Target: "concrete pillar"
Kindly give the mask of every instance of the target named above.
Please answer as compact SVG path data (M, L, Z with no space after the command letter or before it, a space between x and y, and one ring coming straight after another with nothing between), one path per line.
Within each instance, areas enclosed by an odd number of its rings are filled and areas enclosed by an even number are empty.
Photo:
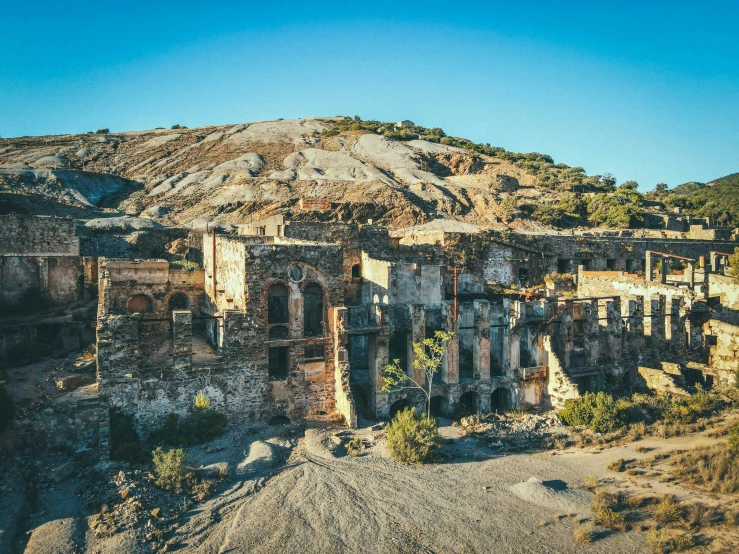
M443 312L446 316L446 331L455 333L454 337L449 343L445 354L442 361L442 382L448 384L454 384L459 382L459 338L457 332L457 323L454 319L454 311L452 302L444 302L443 307Z
M173 324L172 330L173 344L173 369L175 374L192 369L192 313L188 310L177 310L172 312Z
M422 342L425 338L425 314L424 305L420 303L412 303L408 305L410 313L410 331L408 335L407 357L408 361L408 371L413 380L417 383L423 385L425 382L425 374L424 369L415 367L416 356L413 347L414 343Z
M475 378L487 382L490 378L490 303L486 300L474 300L474 317L475 323L473 349L473 374Z

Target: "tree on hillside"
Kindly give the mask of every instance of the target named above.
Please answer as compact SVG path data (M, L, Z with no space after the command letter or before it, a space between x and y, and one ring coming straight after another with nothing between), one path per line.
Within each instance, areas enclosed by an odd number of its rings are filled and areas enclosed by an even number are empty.
M425 379L425 383L419 383L404 372L400 365L400 361L396 359L386 366L383 373L384 384L381 390L385 392L405 388L410 389L415 388L421 390L427 398L427 418L431 418L431 404L433 377L439 370L449 343L455 336L454 332L436 331L434 337L414 342L412 347L414 354L413 369L423 369Z

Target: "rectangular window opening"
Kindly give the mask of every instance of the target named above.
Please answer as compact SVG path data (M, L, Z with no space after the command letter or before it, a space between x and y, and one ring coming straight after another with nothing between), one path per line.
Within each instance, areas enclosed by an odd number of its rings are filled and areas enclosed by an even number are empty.
M316 344L314 345L306 345L304 351L304 357L306 362L324 361L325 357L325 346L322 344Z
M270 379L281 380L286 379L288 375L289 363L289 347L271 347L269 350L269 375Z

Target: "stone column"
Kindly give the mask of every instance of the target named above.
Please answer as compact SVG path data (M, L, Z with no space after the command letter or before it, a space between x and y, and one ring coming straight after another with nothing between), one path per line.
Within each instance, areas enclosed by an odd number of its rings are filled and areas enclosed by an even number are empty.
M455 333L454 337L449 343L445 354L442 361L442 382L446 384L454 384L459 382L459 338L457 332L457 323L454 319L453 302L444 302L442 310L446 316L446 331Z
M374 311L372 315L374 321L379 330L375 337L374 344L370 340L370 350L369 354L370 362L370 384L374 386L374 392L378 392L382 389L384 382L382 375L385 368L389 362L389 339L390 331L388 315L388 306L384 304L374 304ZM374 402L375 394L371 394L371 402Z
M243 335L244 319L244 313L239 310L223 310L223 320L221 344L221 353L226 357L236 356L243 351L245 338Z
M424 385L425 381L425 373L423 368L417 368L413 366L416 359L415 353L413 347L414 343L421 342L425 339L425 312L423 303L412 303L408 305L410 313L410 331L408 335L407 357L408 363L408 371L412 379L419 384Z
M601 316L601 310L603 310L603 317L605 317L605 305L600 305L598 300L582 303L584 321L582 326L583 334L583 345L585 360L588 365L596 365L600 356L600 351L599 344L601 327L599 319Z
M623 315L627 317L626 321L627 343L627 348L630 355L637 357L641 349L643 343L644 327L644 300L643 296L635 295L630 295L623 307Z
M653 281L654 277L654 271L652 253L651 251L646 251L645 256L645 277L647 282Z
M669 273L669 259L664 257L661 257L661 282L664 284L668 283L667 282L667 277Z
M680 351L680 347L683 342L683 327L680 316L683 300L683 296L673 296L670 300L665 318L666 339L669 343L669 350L676 353Z
M573 334L572 330L573 322L573 304L572 300L560 300L557 304L557 320L559 324L555 328L556 330L554 338L555 352L559 357L564 369L570 367L570 355L573 348Z
M192 367L192 313L188 310L177 310L172 312L173 324L172 330L173 342L173 369L176 374L181 372L190 370Z
M658 358L664 346L665 336L665 321L664 317L665 311L665 295L659 294L652 294L650 301L650 313L645 315L651 316L648 320L651 326L650 333L652 338L651 342L652 351Z
M688 283L691 290L695 287L695 262L687 262L687 270Z
M475 323L473 349L473 376L477 379L483 381L490 381L490 303L486 300L474 300L474 319Z
M616 297L611 300L605 302L606 312L606 340L609 356L615 363L620 360L622 349L622 333L621 304L620 297Z

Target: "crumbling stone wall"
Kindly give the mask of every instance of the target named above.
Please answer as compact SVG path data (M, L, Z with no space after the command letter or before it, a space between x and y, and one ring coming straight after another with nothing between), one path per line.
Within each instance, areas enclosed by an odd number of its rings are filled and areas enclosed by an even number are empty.
M31 256L80 256L79 238L75 234L75 223L73 219L50 216L15 214L0 215L0 255Z

